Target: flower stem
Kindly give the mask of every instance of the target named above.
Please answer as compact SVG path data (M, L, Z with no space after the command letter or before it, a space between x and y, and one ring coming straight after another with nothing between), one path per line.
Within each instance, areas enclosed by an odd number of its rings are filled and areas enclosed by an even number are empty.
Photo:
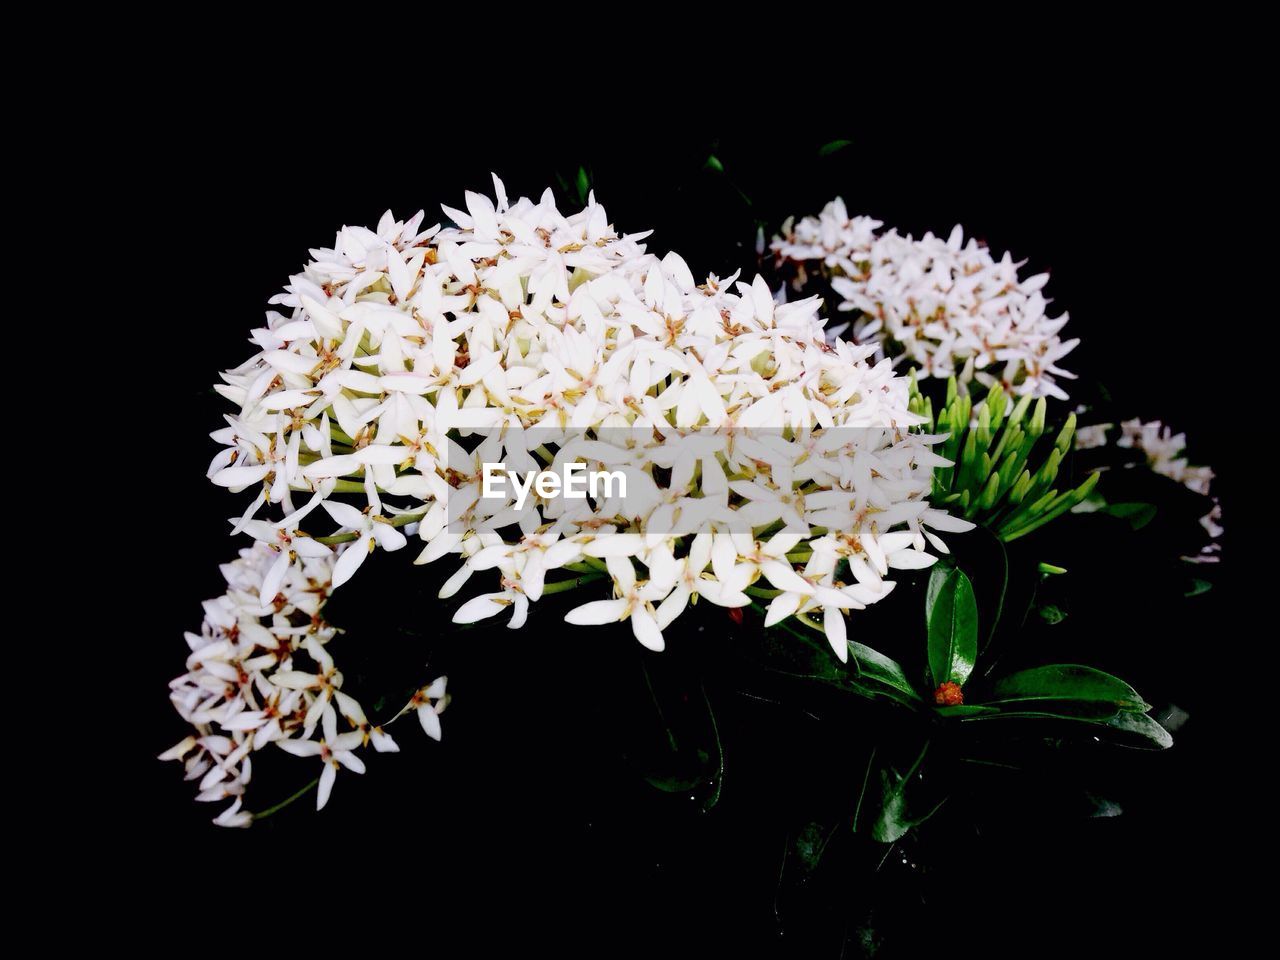
M570 579L544 585L542 592L544 596L564 592L594 581L604 579L604 574L594 573L584 575Z
M252 815L254 822L258 821L273 815L296 801L318 786L319 781L319 777L311 781L289 797L259 813Z
M358 539L363 534L353 533L338 534L330 536L313 538L316 542L331 546L347 542L352 542ZM387 521L392 527L399 527L420 519L426 514L427 510L423 510L399 515Z

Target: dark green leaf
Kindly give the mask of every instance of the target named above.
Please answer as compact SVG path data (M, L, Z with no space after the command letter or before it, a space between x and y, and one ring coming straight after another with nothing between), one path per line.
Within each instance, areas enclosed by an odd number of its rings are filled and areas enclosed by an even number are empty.
M987 715L1000 713L998 708L985 705L973 704L960 704L949 706L940 706L936 708L937 715L944 717L970 717Z
M667 793L683 793L691 791L706 782L705 778L698 776L688 776L684 777L676 776L645 775L643 779L653 787Z
M834 828L817 822L810 822L797 832L789 844L788 859L801 877L811 874L817 867L834 833Z
M722 162L714 154L710 154L705 163L705 168L718 173L724 173L724 168Z
M1104 722L1123 712L1124 708L1113 702L1097 700L1044 699L1040 700L1023 700L995 705L985 704L991 712L973 714L964 719L1009 719L1013 718L1069 720L1077 721Z
M930 621L939 596L949 576L955 568L947 562L938 562L932 567L926 590L925 605L925 620L927 628Z
M680 665L668 659L641 659L641 678L653 711L634 712L634 725L621 735L621 745L645 781L655 788L668 793L695 794L709 810L720 798L724 771L724 760L717 722L711 703L697 679L687 674Z
M964 720L986 721L991 720L1037 722L1069 721L1104 736L1123 741L1139 741L1133 745L1147 746L1153 744L1161 748L1172 746L1172 737L1163 727L1147 714L1124 709L1098 701L1034 701L1020 704L1013 710L1006 709L963 717Z
M823 157L831 155L851 145L852 141L847 139L836 139L825 144L818 150L819 156Z
M894 842L904 835L916 824L906 813L906 798L905 793L907 782L891 770L880 771L881 781L881 799L879 811L871 826L871 837L877 841L889 843Z
M941 800L922 814L916 813L908 799L908 792L919 786L917 775L928 748L927 742L908 770L902 774L887 764L879 770L875 783L864 785L864 795L859 804L859 813L854 822L854 830L858 829L858 822L864 812L871 815L869 833L874 840L886 843L896 842L911 829L927 820L941 805ZM869 798L865 793L868 789L874 792ZM862 801L875 801L865 805Z
M972 671L977 655L978 626L976 601L971 583L966 575L957 568L951 568L936 591L928 618L928 662L934 686L949 682L963 685Z
M1156 505L1149 503L1134 502L1132 503L1120 503L1110 504L1100 511L1108 515L1127 520L1133 530L1137 530L1147 525L1154 517L1157 511Z
M1163 749L1172 746L1173 740L1168 731L1152 718L1144 713L1122 712L1107 722L1105 726L1127 733L1135 734Z
M1113 705L1121 709L1143 711L1147 709L1139 694L1125 682L1104 672L1088 666L1069 664L1055 664L1026 670L1006 676L995 683L989 702L999 704L1026 701L1094 701Z
M1198 596L1207 592L1212 589L1213 583L1199 578L1194 578L1190 587L1185 593L1185 596L1190 597Z
M887 699L910 706L919 706L919 695L912 687L900 665L877 651L860 644L850 643L851 659L847 664L840 662L823 636L811 630L785 622L764 632L765 643L760 666L774 674L799 679L818 681L870 699Z
M576 182L576 186L579 202L585 203L590 189L590 179L585 167L580 166L577 175Z
M848 644L853 662L856 666L859 681L874 681L899 691L913 699L919 699L919 694L914 690L903 669L896 661L865 645L849 641Z

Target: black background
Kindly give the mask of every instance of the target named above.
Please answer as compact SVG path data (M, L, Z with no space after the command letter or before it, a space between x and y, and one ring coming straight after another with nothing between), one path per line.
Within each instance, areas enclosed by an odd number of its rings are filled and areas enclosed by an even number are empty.
M260 900L268 927L276 906L299 894L320 931L330 910L372 926L386 904L395 922L420 923L427 948L456 942L467 954L499 945L597 955L656 947L674 956L740 947L752 955L839 956L875 904L872 926L886 956L966 949L1026 953L1075 940L1103 955L1172 942L1217 920L1221 856L1240 840L1224 826L1238 769L1230 748L1216 651L1233 604L1232 541L1245 519L1233 511L1241 412L1216 388L1226 364L1212 359L1225 243L1221 172L1208 161L1230 150L1213 122L1189 115L1180 94L1134 89L978 109L956 124L889 126L870 117L841 129L811 130L793 104L784 121L762 116L709 132L697 117L636 106L636 121L614 130L585 116L537 126L456 110L435 123L368 123L281 103L269 116L196 89L191 108L139 148L136 199L155 204L147 233L177 280L145 308L182 361L147 374L169 400L160 416L176 547L139 545L148 583L128 755L136 765L125 824L107 829L130 858L131 889L190 918ZM615 749L621 696L640 652L624 631L565 629L554 616L535 617L526 629L458 637L407 554L378 556L351 586L344 643L386 644L405 670L448 669L455 696L438 746L407 725L396 732L404 753L373 759L366 777L340 775L330 807L317 817L307 802L247 832L217 831L174 766L149 759L184 735L165 694L186 653L180 631L199 628L201 600L222 591L216 565L235 555L226 522L244 503L203 479L224 404L208 389L218 371L242 361L269 298L342 223L373 225L388 206L400 217L462 203L463 189L490 191L489 170L503 177L509 196L536 195L583 164L619 230L654 229L650 249L680 251L697 275L754 267L755 224L818 211L832 196L914 234L955 225L1053 275L1047 291L1084 341L1064 365L1107 386L1121 415L1163 419L1191 437L1193 459L1216 466L1228 533L1216 590L1186 606L1164 570L1095 546L1084 527L1043 546L1093 593L1092 615L1045 648L1119 671L1156 704L1178 703L1192 717L1163 755L1105 752L1078 759L1126 809L1117 819L1018 803L980 834L935 834L894 853L877 874L824 879L816 907L778 902L782 849L813 805L838 810L862 761L846 757L845 732L721 691L727 767L724 800L709 814L645 787ZM911 106L949 112L943 91ZM817 148L841 136L852 145L823 159ZM724 173L705 168L714 153Z

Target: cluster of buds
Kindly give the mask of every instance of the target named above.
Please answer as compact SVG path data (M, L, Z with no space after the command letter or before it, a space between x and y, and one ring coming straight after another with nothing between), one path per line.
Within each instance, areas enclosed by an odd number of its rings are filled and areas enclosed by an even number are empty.
M980 521L1006 542L1028 534L1085 501L1098 481L1099 473L1093 472L1076 486L1059 491L1055 485L1064 458L1071 449L1077 419L1072 413L1059 431L1048 454L1037 467L1031 461L1039 439L1045 435L1047 405L1043 396L1034 402L1028 393L1013 402L998 383L990 387L984 400L975 405L970 395L951 377L943 407L935 416L931 399L919 393L912 376L911 409L926 418L927 428L945 433L947 437L939 452L950 462L935 471L932 498L936 504L945 505L967 518Z

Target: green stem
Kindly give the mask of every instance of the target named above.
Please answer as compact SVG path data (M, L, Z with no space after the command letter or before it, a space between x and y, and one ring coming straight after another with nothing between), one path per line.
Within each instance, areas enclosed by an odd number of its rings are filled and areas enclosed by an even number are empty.
M360 538L364 534L352 532L354 533L339 534L330 536L312 538L317 542L327 545L336 545L341 543L352 542ZM423 510L399 515L387 521L392 527L400 527L421 519L428 510Z
M876 755L877 748L873 745L869 755L862 785L855 808L851 824L853 830L857 832L860 813Z
M280 802L268 808L260 813L252 814L253 819L255 822L271 816L293 803L305 795L318 786L319 777L311 781L292 795Z
M566 580L544 585L542 595L545 596L564 592L592 582L601 580L605 578L605 574L593 573Z
M716 775L713 780L714 789L711 795L703 804L701 809L704 813L709 811L719 800L722 793L725 768L725 761L723 748L714 711L710 703L704 684L700 683L700 689L707 711L716 745L718 761Z

